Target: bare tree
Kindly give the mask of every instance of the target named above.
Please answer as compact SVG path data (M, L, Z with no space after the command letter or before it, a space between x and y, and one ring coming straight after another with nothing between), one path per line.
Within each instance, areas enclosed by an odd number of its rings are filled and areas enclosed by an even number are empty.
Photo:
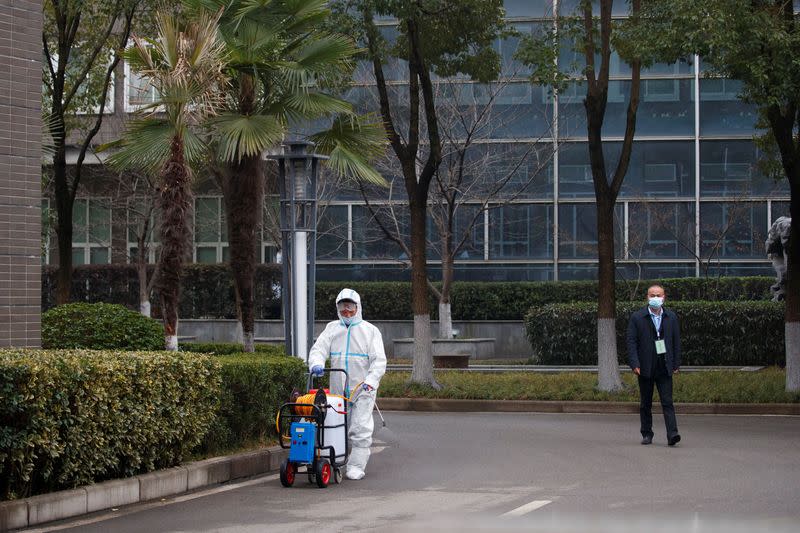
M486 211L508 205L533 188L534 183L543 181L555 150L553 142L542 142L543 138L552 136L548 112L541 118L545 123L538 138L521 142L505 133L522 114L522 104L531 100L531 86L524 82L513 85L524 89L524 94L515 98L507 96L511 83L508 79L488 84L474 84L453 78L436 82L436 92L440 131L442 135L442 162L435 173L429 198L428 210L436 234L430 236L428 247L441 259L442 277L441 289L429 280L428 285L439 301L439 338L452 338L451 290L455 279L455 260L468 250L474 230L482 225ZM385 199L385 190L370 196L373 190L362 187L362 194L374 220L384 236L397 245L402 257L410 258L408 225L393 203L381 204L375 200ZM391 176L396 173L389 160L382 174ZM496 138L506 138L503 146L491 141ZM470 252L483 258L483 249ZM408 266L408 259L400 261Z

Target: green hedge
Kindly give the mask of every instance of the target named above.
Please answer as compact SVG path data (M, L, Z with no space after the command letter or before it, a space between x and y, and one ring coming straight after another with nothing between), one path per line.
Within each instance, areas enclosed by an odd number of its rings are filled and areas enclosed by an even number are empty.
M199 342L187 342L179 344L179 349L185 352L206 353L216 355L233 355L242 353L242 345L237 343L221 343ZM254 344L256 354L271 356L285 356L285 347L281 345L280 346L264 344Z
M300 359L286 356L267 356L257 353L249 354L223 355L213 358L221 364L222 393L220 397L219 415L212 425L202 444L202 450L207 453L228 450L249 442L278 439L275 429L275 419L279 406L288 401L293 388L304 391L306 386L305 365Z
M236 318L235 297L232 277L228 265L189 264L185 268L182 276L179 314L180 318ZM117 303L136 311L139 307L138 295L139 287L137 271L135 265L121 264L83 265L74 268L71 289L71 298L73 302L93 303L98 302ZM281 314L280 300L275 293L275 288L280 286L281 270L279 265L261 264L256 267L255 294L256 318L279 318ZM42 309L47 310L55 306L57 268L47 265L42 272ZM154 291L151 298L152 316L157 318L161 317L158 293ZM152 275L153 265L148 267Z
M680 302L670 301L667 306L678 315L681 327L682 365L783 365L785 360L784 339L784 304L772 302ZM596 304L574 304L554 304L532 307L525 318L526 334L533 348L534 359L541 364L597 365ZM643 306L639 303L625 302L617 305L617 346L620 363L627 364L626 331L629 315Z
M157 321L125 308L121 305L100 303L72 303L53 308L42 314L42 344L44 348L57 349L115 349L138 350L160 350L164 348L164 330L162 325Z
M598 286L596 281L563 281L559 282L456 282L452 291L452 315L455 320L522 320L530 307L548 304L587 301L592 302L597 300ZM644 301L647 288L655 282L663 285L670 301L720 300L729 301L770 299L769 287L774 283L774 279L767 277L726 277L712 279L690 278L678 278L661 280L617 281L616 294L618 301ZM323 282L317 284L316 299L316 316L320 319L335 319L334 299L336 295L345 285L359 292L364 303L365 318L373 320L412 320L410 282ZM431 294L431 310L433 318L438 316L438 303Z
M80 486L93 482L129 476L178 464L201 442L215 418L220 396L219 364L207 356L164 352L42 351L1 350L0 356L0 498L6 499Z
M567 281L559 282L455 282L452 295L453 319L458 320L522 320L531 305L595 300L597 295L597 281ZM361 293L366 318L370 320L409 320L413 318L411 308L411 290L409 282L317 282L315 316L323 321L335 319L334 298L345 285ZM233 284L228 265L194 265L188 265L184 273L179 311L181 318L236 318ZM131 309L138 309L138 281L135 268L130 265L88 265L74 268L72 295L74 301L120 303ZM770 300L769 288L775 280L769 277L724 277L720 278L684 278L657 280L665 286L670 301L691 300ZM262 319L276 319L281 317L281 303L278 293L281 277L280 265L258 265L256 273L256 317ZM652 280L631 281L619 280L617 284L617 301L643 301L646 289ZM56 269L47 266L43 272L42 308L46 310L54 306ZM153 317L160 316L157 294L152 296ZM438 314L437 301L431 293L431 313L435 319Z

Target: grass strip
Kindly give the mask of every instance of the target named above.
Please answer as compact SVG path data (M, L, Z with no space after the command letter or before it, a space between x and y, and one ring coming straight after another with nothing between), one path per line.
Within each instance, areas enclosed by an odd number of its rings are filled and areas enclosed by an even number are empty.
M380 397L414 398L575 401L625 401L638 402L638 388L635 375L626 373L622 377L624 388L622 392L612 393L597 390L597 374L571 372L548 374L513 372L492 374L449 371L435 371L435 377L444 388L438 391L429 387L408 383L410 372L388 372L381 381ZM685 373L678 373L673 380L673 398L676 403L800 403L800 393L786 393L785 388L785 373L783 369L771 367L757 372L744 372L731 370Z

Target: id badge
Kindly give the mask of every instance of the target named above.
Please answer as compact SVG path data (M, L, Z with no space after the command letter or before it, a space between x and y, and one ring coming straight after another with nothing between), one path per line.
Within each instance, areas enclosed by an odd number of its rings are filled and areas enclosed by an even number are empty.
M666 349L665 341L664 339L660 339L655 341L656 354L660 355L665 354L667 350Z

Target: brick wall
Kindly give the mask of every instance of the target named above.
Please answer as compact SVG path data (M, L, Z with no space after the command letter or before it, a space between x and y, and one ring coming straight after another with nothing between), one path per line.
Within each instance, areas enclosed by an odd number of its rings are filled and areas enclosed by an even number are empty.
M41 0L0 0L0 346L40 346L41 236L41 93L42 7Z

